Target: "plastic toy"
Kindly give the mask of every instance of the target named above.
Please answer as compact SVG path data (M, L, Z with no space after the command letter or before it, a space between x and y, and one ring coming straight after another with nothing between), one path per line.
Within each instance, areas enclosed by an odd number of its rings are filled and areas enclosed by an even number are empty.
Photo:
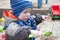
M5 20L3 16L2 18L2 22L5 22Z
M58 5L52 5L52 18L53 20L60 19L60 6Z
M44 36L49 36L53 33L49 31L48 31L44 33Z
M31 34L27 37L30 38L34 38L34 36L35 35Z
M55 19L60 18L59 16L53 16L53 18L57 18Z
M6 37L5 34L2 34L1 36L2 40L5 40Z
M0 27L0 32L4 31L3 30L3 27Z
M5 20L3 16L1 19L0 17L0 22L5 22Z

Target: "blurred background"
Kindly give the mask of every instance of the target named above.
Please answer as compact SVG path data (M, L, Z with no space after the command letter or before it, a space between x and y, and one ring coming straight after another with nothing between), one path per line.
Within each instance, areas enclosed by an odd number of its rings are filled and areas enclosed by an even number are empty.
M34 10L36 10L37 9L38 10L38 6L40 8L40 10L43 10L43 9L48 10L50 6L56 4L60 5L60 0L28 0L33 2ZM11 7L10 7L10 0L0 0L0 9L11 9ZM38 5L39 5L39 6Z
M56 5L60 5L60 0L28 0L33 2L33 9L32 13L34 14L34 13L47 14L48 13L50 8L51 8L51 6L55 4ZM11 9L10 4L10 0L0 0L0 15L3 15L1 14L3 10L4 9L9 9L7 10Z
M39 13L46 14L47 11L48 13L48 9L49 10L51 6L55 4L56 5L60 5L60 0L28 0L33 2L33 11L36 11L34 12L33 13L33 14L38 12ZM0 0L0 11L1 9L0 13L0 15L3 10L4 9L11 9L10 4L10 0Z

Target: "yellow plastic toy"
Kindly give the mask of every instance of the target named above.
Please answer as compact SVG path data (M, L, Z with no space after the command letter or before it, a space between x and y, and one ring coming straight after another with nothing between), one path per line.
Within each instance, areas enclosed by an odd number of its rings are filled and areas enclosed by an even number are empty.
M4 22L5 20L3 16L1 19L0 17L0 22Z

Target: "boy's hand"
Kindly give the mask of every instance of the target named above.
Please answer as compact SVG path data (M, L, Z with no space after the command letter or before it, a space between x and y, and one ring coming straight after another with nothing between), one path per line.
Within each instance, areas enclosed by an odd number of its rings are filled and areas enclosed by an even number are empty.
M39 37L43 34L39 31L35 30L31 30L31 34L33 34L35 38L38 37Z
M37 30L40 31L41 25L42 24L38 24L37 26Z
M37 27L37 31L40 31L40 27Z
M48 17L47 15L42 15L43 20L45 21L49 18Z

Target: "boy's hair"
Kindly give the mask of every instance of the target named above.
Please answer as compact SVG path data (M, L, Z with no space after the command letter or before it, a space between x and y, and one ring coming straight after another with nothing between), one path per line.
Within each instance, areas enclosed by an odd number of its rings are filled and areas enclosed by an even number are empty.
M32 8L32 2L27 0L10 0L11 7L13 11L13 15L17 16L15 17L19 16L22 11L27 8Z

